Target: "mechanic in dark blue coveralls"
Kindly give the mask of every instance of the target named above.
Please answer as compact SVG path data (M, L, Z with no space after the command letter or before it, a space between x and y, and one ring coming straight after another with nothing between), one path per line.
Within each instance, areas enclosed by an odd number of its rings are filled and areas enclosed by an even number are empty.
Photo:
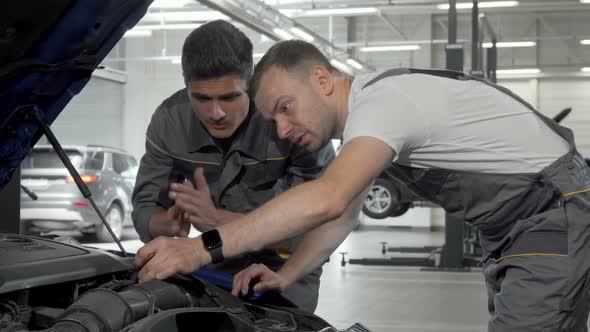
M275 120L280 135L301 143L314 152L332 138L343 137L343 146L338 156L319 178L289 190L233 223L226 224L188 241L166 240L150 243L139 250L136 259L141 280L162 279L176 272L188 272L220 255L209 250L216 231L224 257L231 257L311 229L305 240L278 273L256 264L234 278L234 294L246 292L251 278L260 280L254 290L282 289L292 282L282 271L299 276L319 265L326 256L326 243L342 241L332 220L360 206L356 204L366 187L386 168L393 167L396 176L419 195L440 205L455 218L465 220L479 229L485 256L484 274L488 290L490 318L488 328L490 332L586 331L590 299L590 170L576 149L572 131L559 125L504 88L462 73L446 71L410 69L391 69L351 79L335 70L317 48L306 42L292 40L275 44L257 64L251 82L251 94L260 113ZM184 250L186 256L171 256L176 250Z
M334 157L334 151L330 142L317 152L308 152L286 140L279 139L273 122L264 120L261 114L254 111L253 104L246 93L253 66L251 41L239 30L225 21L214 21L197 28L186 38L182 51L182 68L186 87L165 100L157 109L153 115L146 134L146 152L141 160L133 196L133 221L142 241L147 242L159 236L187 237L191 223L198 231L203 232L238 219L241 214L251 211L282 192L305 181L318 177L326 166ZM284 258L296 247L297 238L212 266L217 270L234 274L254 263L264 263L276 271L284 264ZM317 304L321 267L318 267L283 292L284 296L303 309L313 312ZM183 178L194 180L179 184L171 191L170 184Z

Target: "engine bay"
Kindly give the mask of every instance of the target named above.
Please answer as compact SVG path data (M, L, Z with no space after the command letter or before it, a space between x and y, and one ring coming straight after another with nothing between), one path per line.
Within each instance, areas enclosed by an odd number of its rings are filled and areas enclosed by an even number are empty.
M138 283L136 270L131 257L119 257L115 252L109 252L54 240L13 234L0 234L0 331L78 331L82 332L117 331L212 331L336 331L332 326L317 316L294 308L283 307L270 293L255 300L248 300L234 297L227 291L199 278L178 276L167 279Z

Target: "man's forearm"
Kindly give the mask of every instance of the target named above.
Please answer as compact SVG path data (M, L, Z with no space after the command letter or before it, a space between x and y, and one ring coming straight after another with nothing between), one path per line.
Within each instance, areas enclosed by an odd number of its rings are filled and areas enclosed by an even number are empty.
M216 210L217 215L216 218L218 223L217 227L221 226L221 225L235 221L244 216L245 214L219 209ZM278 249L284 249L289 250L290 244L289 240L279 241L280 242L273 243L265 248Z
M333 188L337 188L332 184L318 179L300 185L282 194L253 212L246 215L237 222L228 223L219 227L223 242L223 252L225 257L231 257L241 253L259 250L273 243L293 237L319 225L323 222L337 218L343 213L344 209L343 201L339 195ZM279 221L287 218L292 221L288 224Z
M244 216L244 214L233 212L226 210L220 209L216 209L216 215L217 221L219 226L226 224L240 218Z
M351 229L343 223L337 223L336 220L321 225L307 233L298 247L283 266L277 273L287 280L286 288L307 274L324 264L327 259L331 254L346 237L349 233ZM329 239L325 235L330 234Z
M355 227L358 222L358 218L362 204L367 192L366 190L355 198L347 208L340 218L331 221L321 225L310 231L306 234L303 240L282 268L277 272L288 281L287 287L315 269L324 264L327 259L338 247Z

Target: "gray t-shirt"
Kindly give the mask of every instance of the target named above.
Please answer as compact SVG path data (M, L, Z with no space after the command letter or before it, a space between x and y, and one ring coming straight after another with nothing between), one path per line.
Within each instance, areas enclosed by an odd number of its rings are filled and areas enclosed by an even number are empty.
M423 74L408 74L386 77L364 88L365 84L380 74L381 72L357 77L353 83L349 99L349 113L344 132L343 143L360 136L368 136L380 139L395 150L396 156L393 161L402 165L420 168L439 168L452 170L497 173L522 173L537 172L567 152L569 148L568 143L554 132L527 107L512 97L482 82L471 80L464 81Z

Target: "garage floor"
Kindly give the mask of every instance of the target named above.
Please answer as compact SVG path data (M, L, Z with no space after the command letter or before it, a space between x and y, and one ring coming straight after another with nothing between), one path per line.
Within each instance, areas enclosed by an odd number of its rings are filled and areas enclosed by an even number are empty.
M404 332L427 331L452 332L468 331L473 332L486 331L487 317L486 297L483 279L480 270L469 272L422 272L415 268L351 265L341 268L339 256L332 255L330 262L325 265L320 294L320 301L316 313L339 328L347 327L356 322L362 322L373 332ZM348 251L350 258L381 257L389 257L393 255L382 256L379 242L386 241L392 246L421 246L443 244L445 233L422 230L402 229L380 226L365 226L349 235L338 251Z

